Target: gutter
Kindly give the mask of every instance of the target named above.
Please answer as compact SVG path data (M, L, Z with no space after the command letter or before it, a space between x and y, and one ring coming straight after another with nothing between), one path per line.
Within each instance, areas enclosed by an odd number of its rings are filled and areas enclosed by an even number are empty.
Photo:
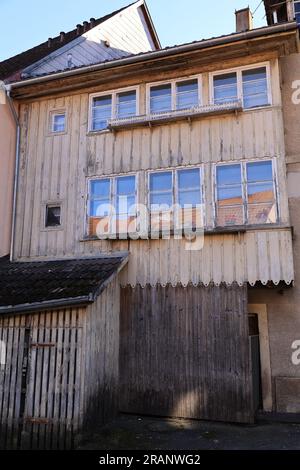
M10 110L15 122L17 131L16 132L16 141L15 164L14 178L13 199L12 224L11 230L11 234L10 257L10 261L14 260L13 259L13 255L15 234L16 216L17 194L18 188L19 168L20 146L20 125L19 118L12 100L10 95L10 91L11 87L7 84L5 87Z
M101 70L138 63L150 59L157 59L162 58L176 54L195 51L211 47L215 47L246 40L263 37L279 33L285 33L290 31L297 30L297 23L295 21L287 23L281 24L274 25L276 26L265 27L241 33L236 33L226 36L205 40L183 45L171 47L170 48L141 54L126 58L119 59L103 63L100 63L71 70L63 71L17 82L11 84L11 89L19 88L25 86L49 81L71 76L74 76L89 72Z
M82 297L64 299L49 301L37 302L29 304L21 304L14 306L10 306L0 307L0 315L5 314L10 314L14 313L40 311L58 308L60 307L77 306L86 306L94 301L90 295L85 296L80 296Z

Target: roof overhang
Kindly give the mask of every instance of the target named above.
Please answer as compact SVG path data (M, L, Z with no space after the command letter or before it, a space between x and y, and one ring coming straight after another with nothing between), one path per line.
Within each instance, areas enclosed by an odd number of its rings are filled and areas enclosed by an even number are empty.
M73 91L87 89L103 83L135 77L139 79L144 74L146 79L152 74L162 71L175 70L179 67L191 65L191 66L209 64L216 61L222 60L247 56L268 51L276 51L278 56L287 55L294 52L299 52L299 38L296 21L257 29L246 32L233 34L150 52L89 66L56 73L22 81L11 84L12 96L16 99L24 99L63 93L67 91Z
M84 307L94 302L117 276L128 262L129 257L129 253L116 253L111 256L101 256L97 258L85 258L73 260L68 258L60 260L29 262L7 262L4 266L0 264L1 272L7 270L7 278L3 280L0 291L0 315L8 315L41 311L45 311L51 309L58 309L70 307ZM31 301L26 303L18 303L14 304L1 301L3 290L6 291L4 297L13 299L13 293L9 293L11 281L9 271L11 270L15 272L19 270L21 274L28 276L30 281L30 275L27 270L39 269L39 267L46 263L49 268L54 271L49 280L49 275L45 280L45 284L49 283L49 290L54 289L56 290L59 286L63 288L63 285L59 285L59 281L55 281L57 267L58 263L60 272L68 279L70 275L70 268L74 272L81 267L67 266L67 272L63 271L63 266L72 261L77 262L83 261L85 264L85 269L88 267L89 261L94 264L98 262L98 269L101 270L101 261L117 260L106 276L97 282L97 286L87 286L83 295L76 296L74 290L71 290L74 295L67 295L61 298L54 298L43 300L35 301L33 292ZM76 277L72 279L75 285L75 291L77 282L79 279L81 291L84 280L75 276ZM25 283L21 280L21 289L27 288ZM14 288L18 289L18 279ZM43 278L43 270L40 277ZM67 287L66 293L70 292ZM53 286L53 278L55 285ZM50 264L53 263L53 268ZM12 276L16 275L13 272ZM7 286L4 284L8 282ZM19 274L16 279L21 275Z

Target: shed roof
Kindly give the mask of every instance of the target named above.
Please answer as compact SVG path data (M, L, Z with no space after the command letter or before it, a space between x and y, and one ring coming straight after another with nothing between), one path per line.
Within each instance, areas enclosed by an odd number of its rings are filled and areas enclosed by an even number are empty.
M26 262L10 262L8 257L0 258L0 313L19 312L37 310L62 306L83 305L94 302L110 281L114 278L127 262L128 254L120 254L108 257L81 259L70 259L50 261Z

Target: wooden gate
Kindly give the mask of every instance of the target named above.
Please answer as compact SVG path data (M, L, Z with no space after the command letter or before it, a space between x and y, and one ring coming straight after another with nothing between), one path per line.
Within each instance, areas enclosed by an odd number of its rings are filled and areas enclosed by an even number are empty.
M254 422L252 391L252 381L249 351L247 303L247 288L237 286L184 287L158 286L154 287L148 286L122 289L121 300L120 364L121 384L120 396L121 402L121 410L125 412L235 422Z
M74 435L78 427L78 415L80 395L80 370L82 333L79 310L74 309L5 318L0 318L0 341L5 350L5 364L2 364L0 373L0 449L63 449L72 448Z

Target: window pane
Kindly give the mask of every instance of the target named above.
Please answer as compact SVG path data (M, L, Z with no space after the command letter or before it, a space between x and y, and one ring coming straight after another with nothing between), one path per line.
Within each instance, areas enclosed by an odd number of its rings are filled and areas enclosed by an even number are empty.
M241 175L241 167L238 163L233 165L217 166L217 225L221 226L236 225L240 225L244 223L244 214Z
M237 184L241 184L241 168L240 164L234 164L232 165L226 165L217 167L217 182L218 186Z
M259 224L272 223L276 223L277 217L276 205L272 203L270 204L266 203L262 204L248 204L248 224Z
M159 209L158 205L166 205L169 207L171 207L173 203L173 199L172 192L166 192L162 193L157 193L151 194L150 198L151 210L157 210ZM158 207L153 207L156 206Z
M243 99L245 108L249 108L266 105L268 104L268 95L267 80L266 67L255 69L242 72L243 88Z
M117 96L117 111L116 113L118 118L122 118L136 115L136 91L128 91L130 92L119 93Z
M179 189L195 188L199 188L200 186L200 170L198 169L191 169L187 170L179 170L178 173L178 183Z
M186 109L190 108L199 104L198 84L198 80L188 80L190 81L179 82L176 86L177 91L176 98L176 109Z
M117 197L117 202L116 213L119 215L123 215L134 214L135 212L135 196L126 196L122 195Z
M189 205L193 205L193 206L201 204L201 199L200 188L199 190L193 191L186 191L184 192L180 191L178 197L179 197L179 201L180 206Z
M61 224L61 207L59 206L47 206L46 211L46 227L53 227L60 226Z
M241 186L231 186L233 187L219 188L218 189L218 200L219 206L232 205L238 205L243 203L242 193L242 189Z
M129 176L127 177L121 177L117 178L117 194L120 195L125 195L134 194L135 192L135 176Z
M150 95L150 112L153 113L161 112L165 111L169 111L173 108L172 107L171 86L170 84L168 85L163 85L152 87L151 86Z
M97 97L93 99L92 120L92 130L101 130L107 128L107 122L112 116L112 99L111 94L107 96Z
M99 200L91 201L90 206L90 216L97 217L103 217L109 215L110 209L109 211L110 199L102 199L104 200Z
M220 226L224 226L241 225L244 223L243 210L243 206L235 206L233 207L217 207L217 225Z
M195 205L197 204L201 204L200 174L200 169L192 169L188 170L178 170L178 196L179 200L178 202L181 206L189 204Z
M251 183L247 185L248 191L248 203L267 202L273 202L274 198L273 183Z
M247 166L247 178L248 182L270 181L274 180L273 179L272 170L272 163L271 161L268 161L264 162L260 162L248 163Z
M172 189L172 172L157 172L159 173L154 173L150 174L150 192L155 191L168 190Z
M135 176L130 176L126 177L120 177L116 179L116 197L117 195L116 204L116 210L118 222L117 223L117 232L124 233L128 231L129 224L135 219L136 214L136 210L135 203L136 205L135 186Z
M235 101L238 99L237 84L237 76L235 72L234 73L224 74L214 77L214 104L221 104L227 102Z
M102 198L107 198L109 197L110 189L110 179L104 179L102 180L97 180L91 181L91 199Z
M53 132L64 132L65 130L65 114L58 114L53 116Z
M295 14L295 16L297 23L300 23L300 3L298 0L294 2Z

